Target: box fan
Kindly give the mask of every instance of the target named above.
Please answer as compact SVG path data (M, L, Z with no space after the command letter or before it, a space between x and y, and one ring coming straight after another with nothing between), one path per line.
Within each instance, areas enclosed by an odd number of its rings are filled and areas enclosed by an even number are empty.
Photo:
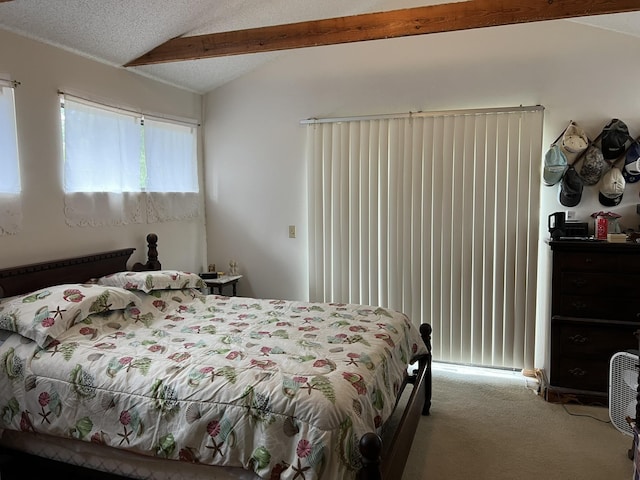
M638 364L639 360L638 351L632 351L619 352L613 355L610 361L609 396L609 416L614 427L626 435L633 436L633 429L626 418L635 419L636 415L636 404L638 400Z

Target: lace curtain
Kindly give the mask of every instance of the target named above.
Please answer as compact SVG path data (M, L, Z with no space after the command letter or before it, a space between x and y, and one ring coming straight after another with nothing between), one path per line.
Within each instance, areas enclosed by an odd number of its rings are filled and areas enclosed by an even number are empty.
M69 226L102 226L182 220L197 217L200 213L200 201L197 172L195 126L143 117L140 113L107 107L82 99L64 95L65 165L64 169L65 205L65 219Z

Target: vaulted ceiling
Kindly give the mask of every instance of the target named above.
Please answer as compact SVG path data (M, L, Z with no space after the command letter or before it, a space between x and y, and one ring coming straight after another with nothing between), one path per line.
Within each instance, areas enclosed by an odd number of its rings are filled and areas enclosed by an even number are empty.
M0 28L44 42L119 67L132 69L141 74L200 93L205 93L252 70L293 48L306 48L324 45L440 32L553 19L565 19L640 37L640 2L635 0L474 0L449 3L430 0L245 0L105 0L93 2L82 0L0 0Z

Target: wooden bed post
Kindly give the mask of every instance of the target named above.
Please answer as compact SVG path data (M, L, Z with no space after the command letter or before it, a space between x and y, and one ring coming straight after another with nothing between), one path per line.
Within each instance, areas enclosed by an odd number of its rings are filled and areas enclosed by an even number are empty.
M158 259L157 242L158 238L155 233L149 233L146 238L148 246L147 262L143 264L139 262L135 263L132 268L133 271L154 271L161 270L162 266Z
M382 440L379 435L372 432L368 432L361 437L359 444L359 449L362 456L362 467L358 472L355 480L382 480L381 465Z
M432 329L431 325L427 323L420 324L420 334L428 350L428 353L426 357L427 365L427 371L425 381L425 402L423 406L422 415L430 415L430 411L432 395L432 352L431 337Z

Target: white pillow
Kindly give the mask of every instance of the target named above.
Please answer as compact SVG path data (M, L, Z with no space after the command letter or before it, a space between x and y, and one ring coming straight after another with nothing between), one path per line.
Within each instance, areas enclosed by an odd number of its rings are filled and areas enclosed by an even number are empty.
M40 347L45 348L62 333L77 323L86 319L89 315L106 313L115 310L124 309L131 305L139 306L141 301L134 293L124 289L115 287L109 287L93 284L65 284L44 288L26 295L16 296L0 301L0 329L16 332L36 342Z
M98 279L97 283L101 285L120 287L129 290L140 290L148 293L154 290L181 289L196 288L200 289L206 287L206 284L197 274L175 270L162 270L158 271L136 272L130 271L120 272L104 276Z

